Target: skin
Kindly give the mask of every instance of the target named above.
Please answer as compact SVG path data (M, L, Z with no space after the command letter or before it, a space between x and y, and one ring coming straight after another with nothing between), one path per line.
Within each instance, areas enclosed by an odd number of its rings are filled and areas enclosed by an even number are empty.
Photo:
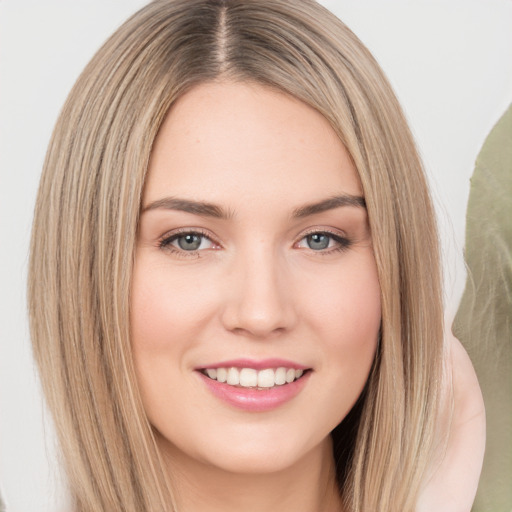
M178 504L181 511L273 510L303 512L343 510L335 485L330 431L345 417L364 388L374 357L381 317L380 292L366 210L358 204L333 207L315 213L303 207L340 195L363 196L358 175L345 149L326 120L312 108L284 94L257 85L225 82L204 84L192 89L173 106L155 141L144 193L133 276L131 325L134 360L144 406L178 489ZM242 411L211 394L197 368L210 363L244 357L256 360L275 357L288 359L311 369L307 382L296 397L269 412ZM215 204L225 212L225 218L183 210L183 204L169 203L168 197ZM189 252L180 247L184 231L202 233L198 250ZM327 233L328 247L310 246L312 233Z
M433 510L440 512L470 512L476 493L484 456L486 431L485 409L482 395L474 369L468 355L462 345L452 334L448 334L445 343L444 378L437 431L439 436L437 449L433 459L430 472L425 481L425 485L420 495L416 512L429 512Z

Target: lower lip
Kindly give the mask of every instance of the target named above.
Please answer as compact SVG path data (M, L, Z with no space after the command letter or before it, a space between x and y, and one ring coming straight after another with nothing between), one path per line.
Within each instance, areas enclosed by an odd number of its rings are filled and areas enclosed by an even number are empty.
M311 371L308 371L300 378L291 383L273 387L268 389L260 389L237 387L211 379L202 373L198 372L203 381L211 392L217 397L232 406L242 410L253 412L263 412L272 410L279 407L288 402L298 395L308 381Z

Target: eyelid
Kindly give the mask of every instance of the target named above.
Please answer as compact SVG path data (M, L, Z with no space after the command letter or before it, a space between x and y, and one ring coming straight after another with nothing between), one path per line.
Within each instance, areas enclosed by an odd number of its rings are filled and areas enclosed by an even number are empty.
M179 228L167 232L157 240L158 247L162 250L181 255L182 257L193 256L198 257L200 253L207 249L203 249L192 251L186 251L173 246L171 242L180 237L185 235L192 234L199 235L211 241L215 249L221 248L221 245L213 235L209 231L202 228L190 227L185 227Z
M332 252L347 250L352 244L352 239L342 232L331 228L315 227L307 230L301 234L294 246L296 246L303 240L307 237L314 234L324 234L330 236L338 245L334 247L327 248L323 250L315 251L311 248L310 250L319 254L328 254Z

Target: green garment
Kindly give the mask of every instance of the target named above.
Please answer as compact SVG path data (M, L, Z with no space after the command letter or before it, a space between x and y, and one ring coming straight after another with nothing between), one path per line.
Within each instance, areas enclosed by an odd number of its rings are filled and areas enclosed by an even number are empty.
M483 469L477 496L472 511L477 512L512 512L512 506L512 104L490 133L477 159L472 180L467 212L465 256L468 274L465 290L454 323L453 332L462 342L472 359L483 393L487 419L487 441Z

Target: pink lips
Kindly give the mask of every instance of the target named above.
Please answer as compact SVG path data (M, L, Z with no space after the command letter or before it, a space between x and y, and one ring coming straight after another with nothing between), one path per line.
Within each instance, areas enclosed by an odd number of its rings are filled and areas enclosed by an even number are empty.
M307 370L308 367L289 361L281 359L269 359L257 361L246 359L238 359L234 360L218 362L197 368L199 376L207 387L215 396L233 407L250 412L262 412L274 409L288 402L300 393L309 379L311 371L305 372L302 377L291 383L277 386L267 389L261 389L237 387L216 381L203 374L201 370L209 368L228 368L232 367L243 368L251 368L259 370L282 367Z
M257 361L255 360L241 358L227 361L216 362L196 368L199 370L210 368L227 368L231 367L246 368L252 368L258 370L262 370L268 368L273 368L282 367L306 370L308 367L285 359L271 358Z

